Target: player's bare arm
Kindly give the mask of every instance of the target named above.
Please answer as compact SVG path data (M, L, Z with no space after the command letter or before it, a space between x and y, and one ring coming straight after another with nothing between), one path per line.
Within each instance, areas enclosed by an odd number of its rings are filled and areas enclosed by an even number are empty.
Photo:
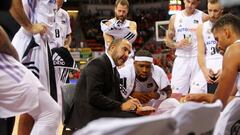
M46 32L47 31L47 27L45 25L41 24L32 24L25 13L24 10L22 3L22 0L12 0L12 5L10 11L11 14L20 25L24 27L27 31L35 34L36 33L40 33L42 34Z
M135 21L131 21L130 24L130 31L135 34L137 34L137 25Z
M168 29L166 35L166 45L170 48L176 48L176 42L173 41L175 40L173 40L175 36L175 30L174 25L175 17L177 16L174 15L172 16L171 17L169 22Z
M104 33L103 34L104 39L108 46L110 45L113 40L113 37L111 35Z
M233 96L235 96L238 90L237 88L237 84L235 83L232 90L230 95Z
M203 37L202 32L203 25L201 24L200 24L197 29L197 35L198 51L198 63L200 68L203 73L205 78L208 83L213 83L214 81L210 78L213 76L210 71L211 70L206 67L205 52L206 48L205 46Z
M168 47L173 49L176 48L183 48L189 46L187 45L191 45L190 44L188 39L182 39L182 40L178 42L174 41L175 33L174 23L175 21L176 15L172 15L174 16L171 16L168 27L168 30L166 36L166 41L165 39L166 44Z
M68 48L69 50L71 45L72 39L72 38L71 34L68 34L66 37L65 41L64 42L64 47Z
M141 103L145 103L149 102L152 98L149 93L151 92L145 92L133 91L131 94L131 96L138 99Z
M104 41L107 43L108 47L113 40L113 37L110 35L106 33L103 33L103 35ZM113 24L109 21L108 21L103 24L106 24L108 26L109 26Z
M215 76L216 80L215 79L214 83L218 83L220 80L222 72L222 69L219 69L216 74Z
M14 47L12 46L10 41L6 33L0 25L0 53L4 53L12 56L17 60L19 60L18 54Z
M203 13L202 17L202 21L205 22L209 20L209 15L205 13Z
M237 75L239 70L239 66L238 66L240 63L239 59L232 59L235 58L239 58L240 56L240 46L235 44L230 46L229 46L226 51L224 55L223 62L223 66L221 78L219 82L219 84L215 93L214 100L219 99L222 101L224 106L227 104L229 98L233 88Z

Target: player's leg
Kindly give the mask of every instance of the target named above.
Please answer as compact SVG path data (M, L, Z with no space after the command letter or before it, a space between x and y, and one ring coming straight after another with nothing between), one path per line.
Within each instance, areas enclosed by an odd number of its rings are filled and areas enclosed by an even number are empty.
M41 91L40 89L39 94L39 107L28 113L34 118L35 122L33 128L31 132L31 135L57 135L57 130L60 122L61 116L61 111L60 107L51 97L46 91Z
M25 113L25 114L20 115L19 119L18 128L18 135L29 135L31 131L34 124L34 120L29 114Z
M207 82L201 70L195 75L195 76L191 82L190 91L190 93L207 93Z
M176 59L174 61L172 73L171 86L173 90L183 94L184 95L186 95L187 94L189 90L190 80L190 75L191 71L189 69L189 58L185 57L176 57Z
M207 82L204 76L204 75L200 69L197 59L197 57L191 57L190 60L190 64L191 62L190 67L191 72L190 85L191 83L190 89L190 93L207 93Z

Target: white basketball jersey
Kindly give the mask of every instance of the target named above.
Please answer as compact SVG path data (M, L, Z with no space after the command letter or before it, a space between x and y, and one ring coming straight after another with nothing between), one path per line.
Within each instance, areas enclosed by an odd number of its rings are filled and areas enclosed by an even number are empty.
M127 36L125 32L121 30L117 31L111 35L116 39L122 39L126 37ZM125 20L121 26L123 28L130 28L130 21L129 20ZM117 20L114 18L113 18L109 20L112 24L116 23ZM128 39L131 43L135 41L130 40L133 38L129 37Z
M53 31L54 35L53 41L50 42L54 42L54 45L51 44L51 48L56 47L60 47L64 46L64 42L66 38L66 36L72 32L71 29L70 23L70 19L68 13L64 10L60 8L57 12L56 10L55 17L55 22Z
M22 0L23 5L24 9L25 12L29 19L32 23L40 23L44 24L48 26L48 30L46 34L48 39L54 38L53 37L53 33L51 32L53 27L54 21L54 10L56 6L56 1L54 0Z
M38 0L38 4L36 4L35 10L34 15L35 13L35 19L37 23L42 23L50 27L53 26L54 20L54 9L56 9L56 1L54 0Z
M188 38L191 43L192 44L188 46L190 47L183 48L180 48L176 49L175 55L180 56L187 56L185 57L197 56L197 39L196 30L199 24L202 24L202 16L203 12L199 10L195 10L195 12L193 15L189 16L184 15L184 11L178 12L176 15L175 21L174 23L176 39L176 42L178 42L185 38Z
M133 43L134 42L136 38L134 38L134 35L128 30L122 29L118 31L115 30L111 32L111 37L112 35L114 39L125 39L129 40L130 43ZM121 26L123 28L130 28L130 22L129 20L125 20ZM112 24L116 23L117 20L114 18L113 18L109 20ZM108 48L107 42L105 42L105 50L109 49ZM131 53L129 56L133 56L134 54L132 50Z
M222 55L221 55L216 47L217 47L217 42L214 37L211 31L213 23L212 25L212 22L208 21L206 22L204 22L203 25L202 30L202 34L204 41L204 42L206 49L206 53L205 51L206 57L211 58L222 58Z
M157 91L158 87L156 83L152 77L153 76L149 76L146 81L142 81L144 82L138 80L136 77L135 82L135 87L132 89L135 91L142 92L146 92Z

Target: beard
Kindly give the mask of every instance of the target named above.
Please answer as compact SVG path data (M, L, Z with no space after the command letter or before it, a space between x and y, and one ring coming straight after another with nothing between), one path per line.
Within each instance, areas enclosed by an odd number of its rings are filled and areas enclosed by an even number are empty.
M120 22L124 22L126 20L126 16L118 16L115 14L116 19L122 21Z
M127 60L127 58L123 57L119 58L113 58L113 60L116 65L116 66L120 66L124 65L124 64Z

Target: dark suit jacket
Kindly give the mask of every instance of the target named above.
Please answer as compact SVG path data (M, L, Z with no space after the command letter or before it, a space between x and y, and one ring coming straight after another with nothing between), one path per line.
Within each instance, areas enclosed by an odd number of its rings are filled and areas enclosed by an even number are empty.
M113 69L110 61L106 54L103 54L102 56L92 60L86 66L83 70L78 81L77 87L74 99L72 108L69 119L69 122L66 123L66 126L73 129L78 129L83 127L89 122L98 118L105 117L134 117L138 116L134 113L126 112L120 110L120 107L123 101L123 98L120 92L119 83L119 76L117 80L113 73Z

